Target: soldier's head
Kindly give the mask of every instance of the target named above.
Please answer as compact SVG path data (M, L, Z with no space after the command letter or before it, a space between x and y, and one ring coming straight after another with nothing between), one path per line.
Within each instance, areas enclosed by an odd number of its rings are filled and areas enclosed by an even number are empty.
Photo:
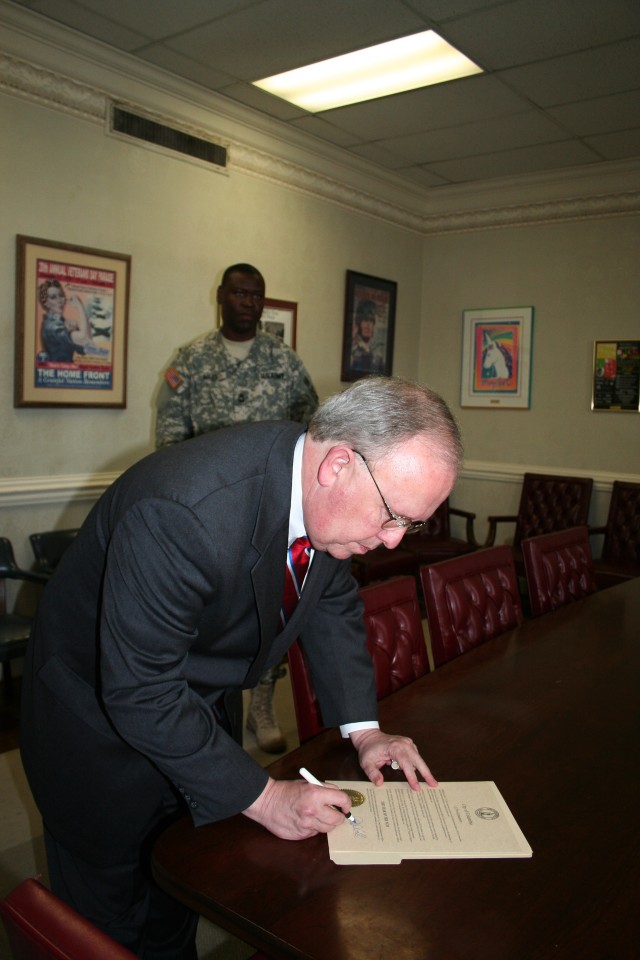
M231 340L244 341L254 338L263 309L265 292L265 282L260 272L250 264L240 263L228 267L223 274L222 281L217 291L217 302L220 306L222 318L222 334Z
M357 306L355 319L358 333L363 340L368 343L373 337L376 318L376 306L374 302L367 299L359 301Z

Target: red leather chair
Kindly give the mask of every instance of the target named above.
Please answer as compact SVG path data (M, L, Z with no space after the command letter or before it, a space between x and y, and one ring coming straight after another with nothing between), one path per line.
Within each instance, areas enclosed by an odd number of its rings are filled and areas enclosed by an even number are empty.
M377 699L381 699L429 671L429 664L415 579L411 575L392 579L361 588L359 592L364 604L364 621L368 648L374 663ZM324 727L301 645L296 641L289 651L288 657L297 727L301 743L322 731Z
M543 615L595 592L597 589L587 526L581 526L523 540L522 546L532 617Z
M588 523L588 516L593 483L591 478L525 473L517 515L488 516L489 528L485 547L494 546L498 523L515 523L513 546L517 571L520 576L524 576L524 566L520 544L523 539Z
M0 914L4 923L14 960L135 960L135 955L99 929L56 896L36 879L31 878L24 881L0 902Z
M447 498L429 519L424 527L417 531L406 535L398 547L390 550L382 546L366 554L354 556L351 563L352 574L361 586L395 576L412 575L417 576L419 566L471 552L479 546L475 538L474 529L475 514L461 509L451 507ZM466 539L452 537L450 519L451 515L466 519Z
M524 620L513 553L511 546L498 546L419 568L427 615L434 666L438 667L482 643L521 624Z
M607 521L605 526L589 528L590 535L604 534L602 545L601 556L594 560L596 584L600 590L625 580L640 576L640 484L620 481L615 481L613 485Z

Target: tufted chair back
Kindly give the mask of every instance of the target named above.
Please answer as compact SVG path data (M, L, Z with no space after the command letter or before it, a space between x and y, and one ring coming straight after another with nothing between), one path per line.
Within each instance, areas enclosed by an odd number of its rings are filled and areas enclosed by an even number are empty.
M409 575L361 588L359 592L364 604L364 617L368 649L373 659L376 677L377 699L381 699L430 671L415 579Z
M448 497L439 506L421 529L405 536L398 547L389 549L383 545L363 555L356 555L352 558L351 567L353 575L361 586L391 577L412 574L417 577L418 566L471 552L478 547L474 530L475 513L451 506ZM451 531L451 516L463 518L466 524L465 538L453 537Z
M513 546L518 546L522 539L587 523L593 480L585 477L575 477L525 473L518 512Z
M404 576L362 587L359 592L364 604L364 621L368 649L374 663L377 699L381 699L429 671L429 664L415 580L413 576ZM319 707L302 648L297 640L288 651L288 658L295 714L300 742L304 742L324 729Z
M489 639L516 627L524 621L512 548L508 546L497 546L420 568L420 575L426 606L434 665L437 667Z
M602 559L609 562L640 565L640 484L618 481L614 481L613 486L602 552Z
M532 617L540 616L597 591L587 526L579 526L523 540L522 549L529 592Z

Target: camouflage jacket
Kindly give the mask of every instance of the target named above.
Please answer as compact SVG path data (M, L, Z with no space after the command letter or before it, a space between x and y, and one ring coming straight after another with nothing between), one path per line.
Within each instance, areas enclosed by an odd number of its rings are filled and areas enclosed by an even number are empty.
M306 424L318 406L318 397L310 377L298 355L278 338L259 331L246 358L239 362L226 351L221 333L217 330L201 337L179 349L174 362L165 373L157 398L156 447L166 445L240 422L286 419Z

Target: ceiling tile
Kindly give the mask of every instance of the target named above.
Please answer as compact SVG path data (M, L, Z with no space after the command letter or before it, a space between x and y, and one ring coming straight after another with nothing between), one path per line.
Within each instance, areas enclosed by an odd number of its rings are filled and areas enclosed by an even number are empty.
M155 40L182 33L198 25L216 20L249 6L257 0L215 0L215 4L208 0L190 0L178 2L173 0L97 0L79 0L83 7L106 16L111 20Z
M393 18L389 17L390 5L388 0L325 0L321 3L300 4L299 0L269 0L167 41L173 48L203 62L215 61L218 67L244 80L256 80L300 66L423 29L425 22L402 4L393 3Z
M36 3L18 5L25 6L53 20L71 27L79 32L95 38L120 50L127 52L132 50L148 39L146 35L129 29L111 20L108 16L104 15L105 5L102 5L102 12L96 12L69 0L36 0Z
M609 160L623 159L640 156L640 127L629 130L603 134L585 138L585 142L605 158Z
M586 51L539 63L527 65L503 71L500 75L501 79L535 103L544 107L557 105L619 92L640 87L640 37L593 50Z
M292 121L291 125L312 135L337 145L347 147L352 145L358 143L359 138L348 131L343 130L333 125L318 117L306 115Z
M443 84L325 112L320 115L337 126L351 131L362 139L376 140L444 127L457 122L462 123L522 111L530 105L524 99L494 78L480 75Z
M539 112L532 110L525 113L460 125L439 130L427 131L421 134L381 141L380 145L408 160L418 163L428 163L439 160L493 152L497 148L504 150L535 144L566 140L568 136L561 129Z
M640 89L598 98L581 101L547 109L546 113L568 130L579 136L612 131L626 128L633 117L640 118Z
M214 90L227 86L233 81L233 77L223 73L214 67L194 61L158 42L139 49L136 54L140 59L153 64L178 76Z
M294 104L272 95L249 83L239 82L218 88L220 93L277 119L290 121L307 114Z
M557 144L539 145L527 148L472 157L448 160L428 165L428 169L432 172L454 182L460 182L534 173L552 168L560 168L596 162L599 157L583 145L574 141L565 141Z
M612 42L640 33L640 3L634 0L589 0L514 0L446 23L445 38L485 69L495 70L518 64L537 61Z

